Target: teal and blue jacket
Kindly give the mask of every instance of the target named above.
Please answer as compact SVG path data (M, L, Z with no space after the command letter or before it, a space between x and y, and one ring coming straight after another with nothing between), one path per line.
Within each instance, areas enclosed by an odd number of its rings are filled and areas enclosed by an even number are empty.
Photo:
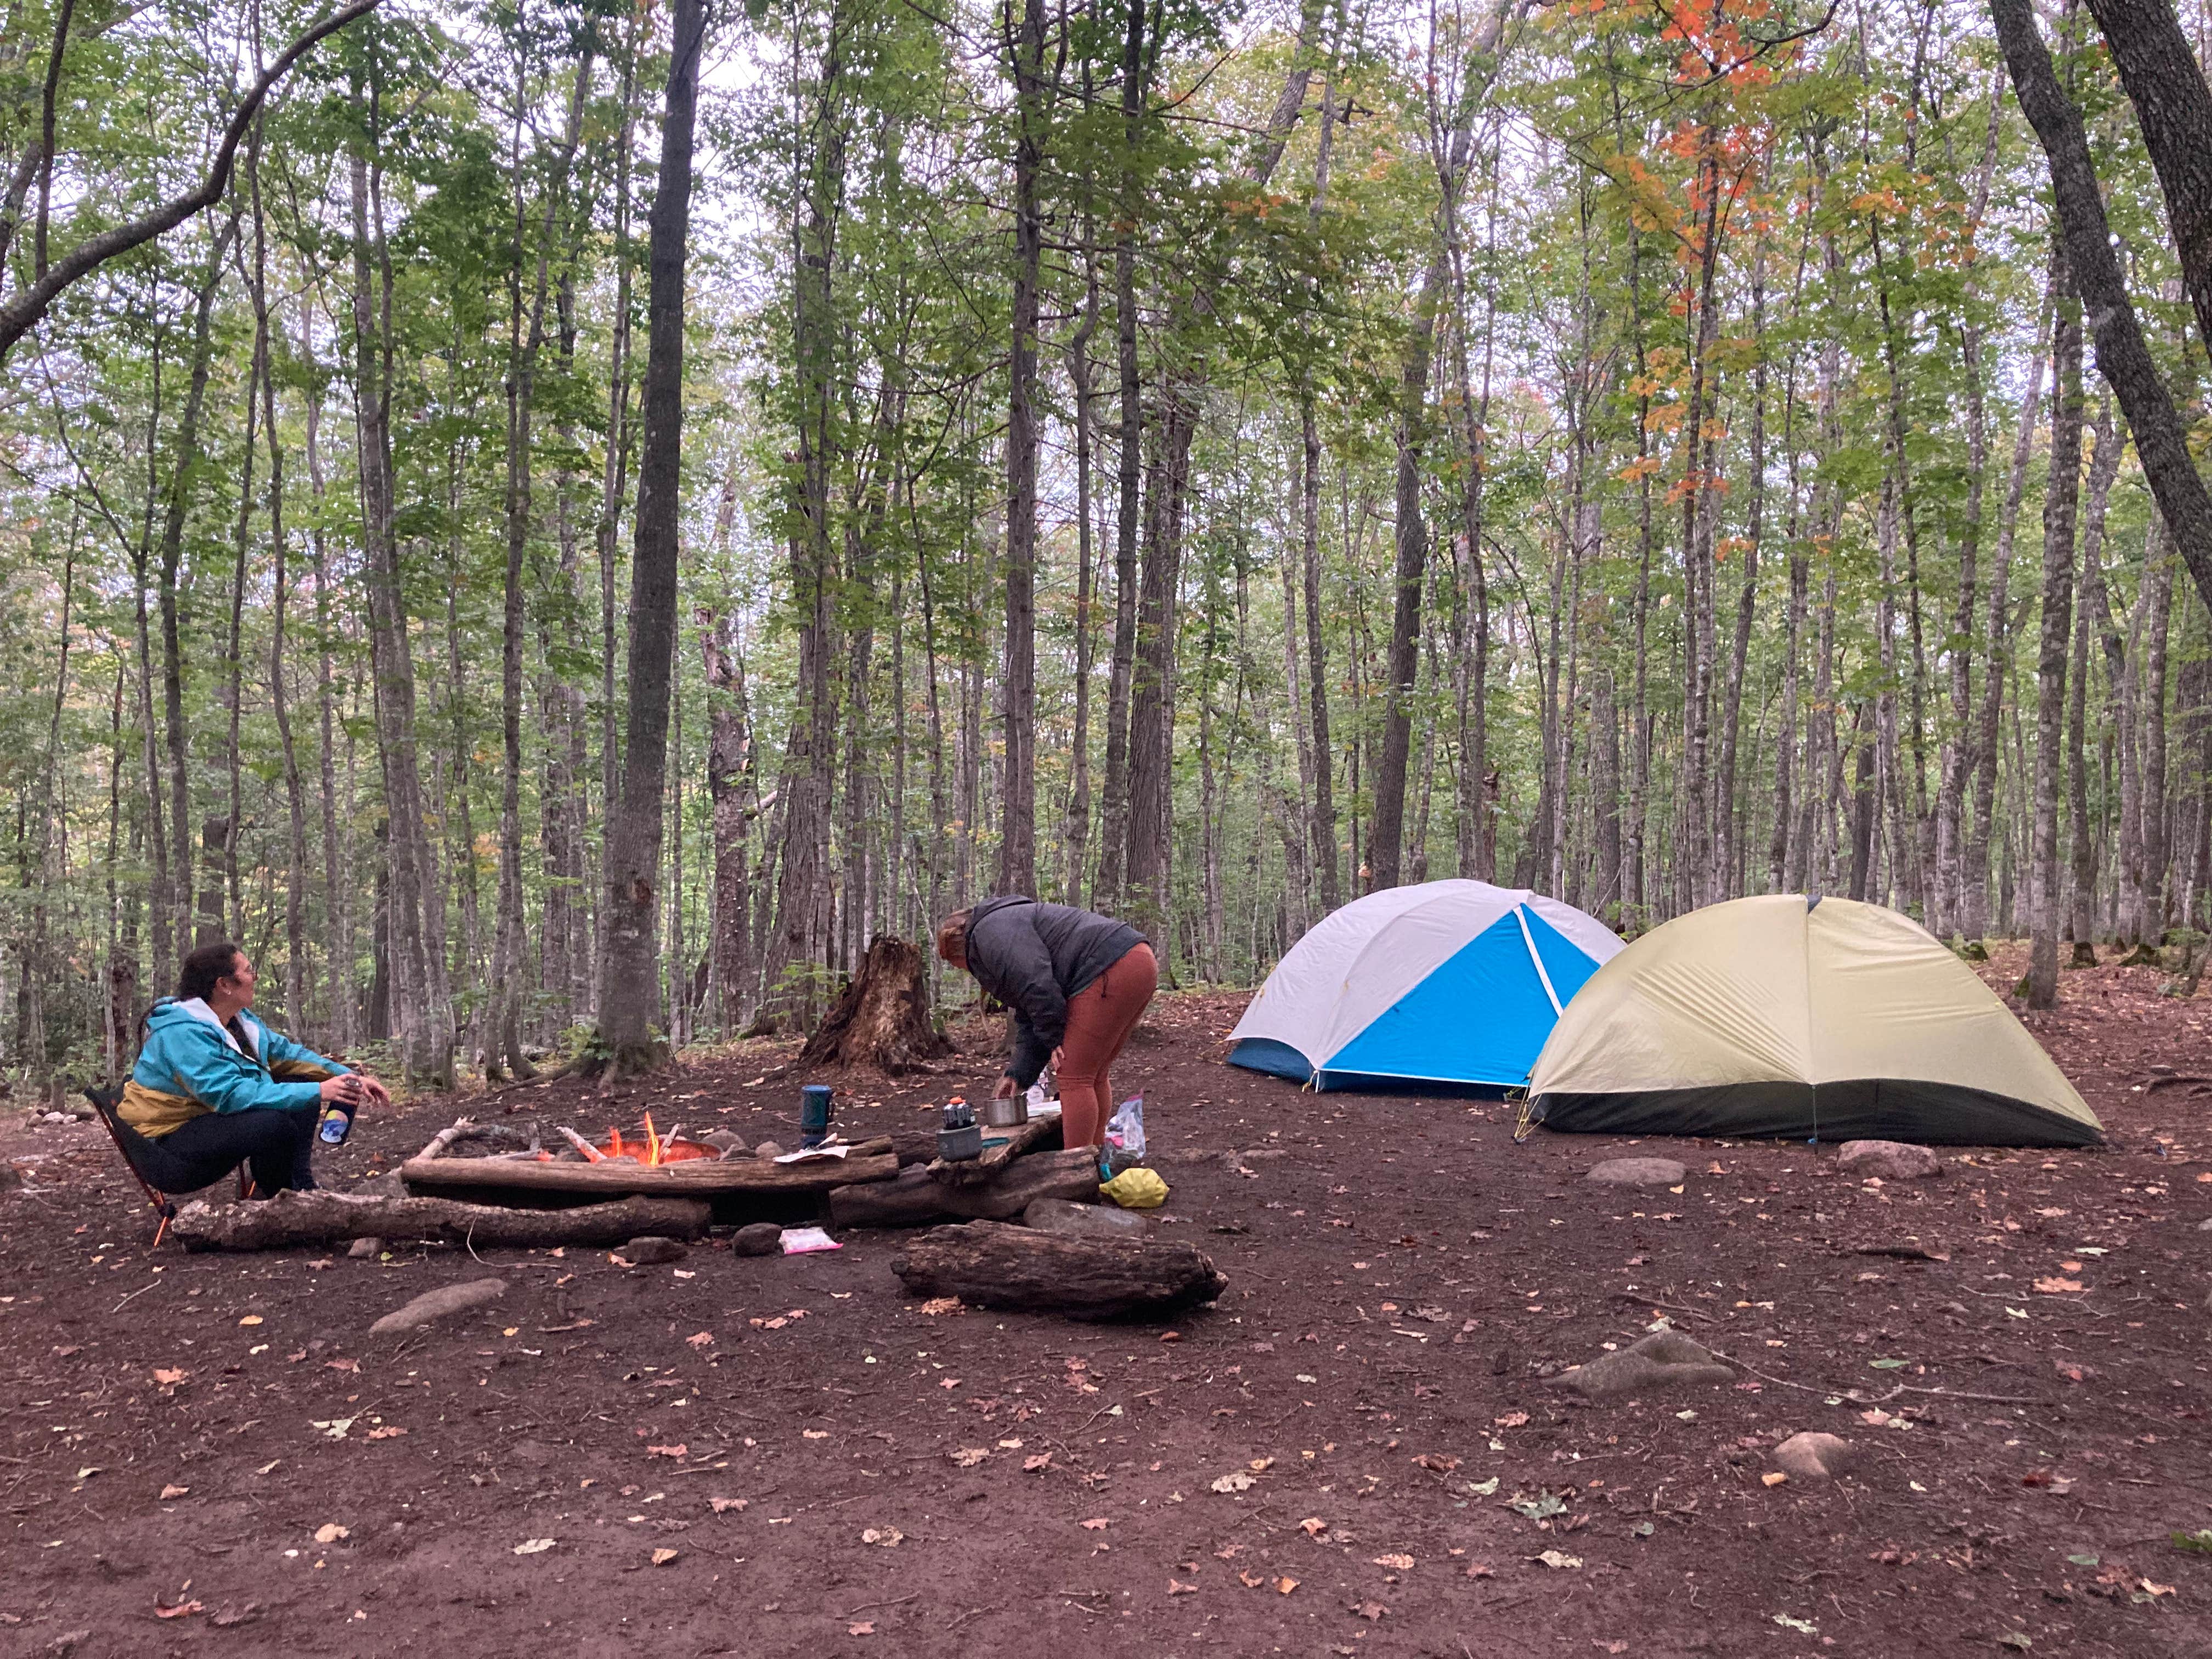
M269 1109L313 1111L319 1104L320 1082L349 1069L269 1029L242 1010L236 1018L235 1031L224 1026L203 999L159 1000L149 1016L149 1032L118 1112L122 1120L148 1137L159 1139L198 1115Z

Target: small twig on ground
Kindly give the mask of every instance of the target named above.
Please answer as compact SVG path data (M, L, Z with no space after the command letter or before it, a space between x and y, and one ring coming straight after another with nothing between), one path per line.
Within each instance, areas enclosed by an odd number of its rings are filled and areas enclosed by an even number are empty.
M863 1604L834 1616L839 1618L850 1618L862 1611L899 1606L919 1599L921 1593L916 1592L905 1597Z
M1714 1316L1704 1312L1626 1291L1615 1291L1611 1293L1613 1298L1664 1310L1693 1318L1711 1322Z
M985 1613L996 1610L996 1603L981 1607L962 1614L950 1622L945 1627L946 1631L955 1630L970 1620Z
M162 1280L155 1280L136 1291L128 1293L117 1304L115 1308L112 1312L118 1312L124 1305L135 1297L159 1286Z

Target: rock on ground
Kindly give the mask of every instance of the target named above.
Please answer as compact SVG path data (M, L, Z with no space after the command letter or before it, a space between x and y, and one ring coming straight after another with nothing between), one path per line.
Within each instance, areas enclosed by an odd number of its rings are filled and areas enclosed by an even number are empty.
M619 1248L618 1255L631 1266L646 1266L668 1263L682 1260L688 1253L686 1246L674 1238L660 1236L646 1236L631 1239Z
M374 1260L382 1252L384 1246L382 1239L374 1237L362 1237L352 1241L347 1253L349 1259L362 1260Z
M774 1140L765 1140L754 1148L753 1156L760 1160L770 1160L783 1156L786 1149Z
M1885 1180L1908 1180L1942 1176L1943 1170L1939 1156L1928 1146L1884 1140L1860 1140L1844 1143L1838 1154L1837 1168L1861 1177L1876 1176Z
M1041 1198L1032 1200L1021 1213L1022 1224L1035 1230L1063 1236L1116 1239L1144 1239L1152 1226L1139 1213L1103 1205L1073 1202L1061 1199Z
M702 1133L696 1138L701 1144L713 1147L725 1158L744 1158L750 1156L750 1148L741 1138L729 1130L716 1128Z
M1671 1329L1651 1334L1626 1347L1567 1370L1554 1380L1556 1385L1573 1388L1589 1400L1610 1400L1670 1387L1733 1381L1735 1373L1703 1346L1680 1333Z
M734 1254L742 1256L763 1256L776 1254L781 1250L781 1227L776 1224L763 1222L740 1227L731 1240L731 1247Z
M507 1289L504 1279L487 1279L453 1284L422 1294L374 1322L370 1328L370 1335L405 1334L485 1305L501 1297Z
M1855 1449L1848 1441L1832 1434L1807 1431L1793 1435L1776 1447L1772 1458L1777 1468L1795 1480L1811 1483L1823 1481L1850 1468L1856 1460Z
M1600 1184L1641 1188L1668 1188L1684 1183L1687 1172L1685 1165L1674 1160L1647 1157L1632 1157L1603 1161L1590 1170L1585 1179Z

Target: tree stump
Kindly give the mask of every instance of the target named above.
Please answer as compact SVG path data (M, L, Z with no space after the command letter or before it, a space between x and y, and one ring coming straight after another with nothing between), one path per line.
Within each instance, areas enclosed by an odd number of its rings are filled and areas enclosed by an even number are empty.
M971 1305L1059 1314L1087 1321L1166 1314L1218 1298L1227 1282L1210 1260L1190 1245L1178 1243L1121 1242L1056 1236L987 1220L935 1229L918 1237L891 1266L910 1295L956 1296Z
M893 1077L927 1068L927 1062L951 1054L952 1044L936 1029L927 1004L924 957L915 945L894 935L880 934L872 939L860 969L803 1049L796 1064L805 1066L866 1065Z

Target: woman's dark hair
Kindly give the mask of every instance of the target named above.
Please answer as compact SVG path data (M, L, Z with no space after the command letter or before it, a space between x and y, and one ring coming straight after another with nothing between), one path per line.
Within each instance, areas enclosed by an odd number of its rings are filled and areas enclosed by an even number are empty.
M179 1000L204 999L222 979L231 975L240 952L236 945L226 939L196 947L185 957L181 965L176 994Z

